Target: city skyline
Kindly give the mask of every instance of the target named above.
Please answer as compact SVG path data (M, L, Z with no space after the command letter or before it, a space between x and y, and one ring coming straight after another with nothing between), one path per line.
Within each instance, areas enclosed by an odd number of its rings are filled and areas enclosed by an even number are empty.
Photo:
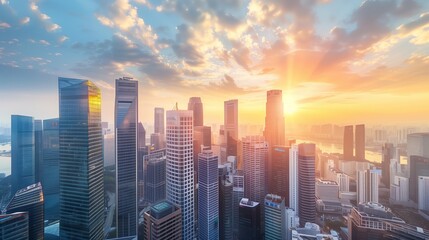
M428 44L429 2L421 0L403 1L343 1L314 0L304 3L300 1L232 1L193 4L189 1L169 1L165 2L116 0L107 5L97 1L88 3L83 1L59 4L53 1L38 1L20 2L2 0L0 4L0 69L1 75L0 102L8 102L2 106L1 125L10 126L9 115L18 113L41 119L58 117L58 108L54 103L58 100L56 80L59 75L92 80L101 89L103 97L102 120L113 123L114 99L114 79L125 76L139 80L140 116L141 122L151 122L152 116L145 114L156 106L171 110L177 101L182 107L198 90L205 105L205 119L207 123L221 123L223 119L217 113L222 107L222 101L233 97L239 99L240 106L239 113L242 123L264 123L265 92L270 89L283 89L285 120L294 123L319 123L358 124L365 119L365 123L422 124L429 113L420 110L421 105L429 102L429 97L425 91L429 84L425 79L428 74ZM26 103L29 95L34 103L30 108ZM7 100L17 96L15 101Z

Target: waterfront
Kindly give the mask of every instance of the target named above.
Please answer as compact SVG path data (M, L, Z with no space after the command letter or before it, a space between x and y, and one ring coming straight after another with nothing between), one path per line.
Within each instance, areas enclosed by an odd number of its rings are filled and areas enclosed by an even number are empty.
M11 173L11 161L10 152L11 146L10 142L5 144L0 144L0 173L6 173L6 175L10 175Z

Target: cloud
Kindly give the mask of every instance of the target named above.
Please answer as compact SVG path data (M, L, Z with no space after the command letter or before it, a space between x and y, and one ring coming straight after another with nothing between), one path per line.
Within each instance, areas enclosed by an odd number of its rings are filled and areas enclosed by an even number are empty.
M30 0L30 8L32 11L39 19L44 25L46 31L51 32L57 31L57 30L61 29L61 26L57 25L59 24L54 23L50 20L51 18L46 14L40 11L38 6L37 4L39 0Z
M237 86L236 81L229 75L225 74L224 76L219 82L215 83L211 82L206 90L207 91L216 92L214 93L225 92L239 94L244 94L252 91L246 91L246 90L242 88Z
M4 29L12 27L11 26L11 25L5 22L0 22L0 29Z
M28 24L30 22L30 18L29 17L25 17L21 19L20 22L22 25Z

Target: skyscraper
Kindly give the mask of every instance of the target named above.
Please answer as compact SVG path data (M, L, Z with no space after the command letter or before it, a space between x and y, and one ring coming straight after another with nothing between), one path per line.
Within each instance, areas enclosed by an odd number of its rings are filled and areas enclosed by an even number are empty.
M43 165L43 121L41 120L34 120L34 139L35 169L35 182L41 182L41 179L44 173Z
M138 198L139 200L143 198L144 186L143 162L143 156L147 154L148 152L148 148L146 145L146 131L142 123L140 121L138 124L138 131L137 129L138 135L138 144L137 165L137 176L138 192L137 190Z
M357 188L357 203L365 203L367 200L367 195L366 197L367 191L367 186L368 188L367 179L367 171L357 171L357 182L356 180Z
M316 219L316 212L315 189L315 144L309 143L298 144L298 177L299 183L298 187L299 211L300 225L304 226L306 222L314 223Z
M242 198L240 202L239 207L239 235L238 239L243 240L257 240L261 239L261 224L260 217L261 213L260 204L257 202L252 201L246 198Z
M166 157L164 156L159 158L153 158L149 159L146 165L145 184L144 193L144 199L148 202L153 204L166 198Z
M245 197L250 199L254 201L263 202L265 195L265 166L267 159L268 148L268 144L262 136L248 136L243 139L243 155L244 169L245 191Z
M298 146L297 144L293 144L290 148L289 153L289 169L290 173L289 178L289 207L293 209L297 215L299 213L298 198Z
M193 126L203 126L203 104L200 97L192 97L189 99L188 106L188 110L192 110L193 112Z
M45 206L45 220L55 220L59 219L59 208L60 203L59 178L59 118L53 119L47 119L43 121L43 174L41 177L41 182L43 187Z
M270 147L277 145L285 145L285 122L283 110L282 90L271 90L267 92L266 112L265 121L265 125L264 136Z
M272 166L271 164L272 169L270 173L270 192L277 195L284 197L286 206L290 206L289 203L290 178L289 180L290 175L289 164L290 164L289 159L289 151L290 147L286 146L274 146L270 148L272 153L271 154L271 160Z
M349 125L351 126L345 126L344 129L343 148L343 156L344 160L353 160L354 158L354 142L353 125Z
M373 168L375 169L368 169L364 171L358 171L357 174L357 201L358 203L362 203L371 202L378 203L379 199L378 200L379 194L379 181L381 173L382 172L378 169Z
M355 159L359 161L365 160L365 125L361 124L360 125L356 125L355 134Z
M199 239L204 240L215 239L219 239L219 193L218 170L218 156L214 155L212 151L208 150L205 150L199 154L198 160L199 164L199 177L198 182L199 186L198 191L198 211Z
M118 237L132 236L137 234L137 162L138 140L138 82L126 77L116 79L115 110L115 121L116 179L116 212L117 234Z
M237 156L238 138L238 100L236 99L234 100L229 100L224 102L224 132L226 148L226 154L225 159L221 159L221 162L225 162L227 156Z
M11 214L17 212L28 212L28 224L29 234L28 232L29 239L40 240L44 239L44 200L42 187L40 183L36 183L28 186L22 189L18 190L9 203L6 208L6 213Z
M390 160L395 157L395 149L393 144L391 143L384 143L382 146L382 160L381 164L382 170L382 179L381 179L385 186L388 187L390 186Z
M265 240L277 240L282 239L286 240L287 233L286 228L286 214L285 201L284 197L272 194L267 194L264 201L265 207Z
M29 225L28 212L16 212L9 214L0 214L0 236L2 240L29 240Z
M182 219L183 227L182 231L183 239L194 239L195 232L194 209L194 193L193 148L193 112L184 110L172 110L167 112L167 195L167 199L173 203L179 205L182 210Z
M233 240L233 210L234 212L233 203L233 185L230 179L229 173L226 165L218 165L219 175L219 233L219 240ZM237 209L238 212L238 206Z
M34 133L34 129L33 118L28 116L12 115L11 118L11 164L12 186L11 191L13 195L16 191L34 183L36 179L35 167L36 163L35 162Z
M429 211L429 177L421 176L419 176L418 179L418 198L419 196L418 203L418 209L421 210L425 211Z
M103 229L104 219L104 202L103 169L102 145L103 141L101 125L101 96L99 88L93 83L87 80L64 78L59 78L59 128L60 196L60 235L61 239L100 239L104 237Z
M162 201L152 206L149 211L144 213L144 235L143 239L150 240L157 240L178 239L182 239L182 214L181 209L177 206L167 201Z
M414 133L407 136L407 151L409 162L409 181L410 185L409 190L410 198L414 203L418 204L418 176L429 176L429 148L427 147L429 143L429 133Z
M233 175L233 209L232 214L233 228L233 232L234 238L235 240L238 236L239 222L239 206L242 198L244 198L244 188L245 190L244 183L244 174L242 170L237 170Z
M154 133L165 134L164 123L164 108L160 108L158 107L154 109Z

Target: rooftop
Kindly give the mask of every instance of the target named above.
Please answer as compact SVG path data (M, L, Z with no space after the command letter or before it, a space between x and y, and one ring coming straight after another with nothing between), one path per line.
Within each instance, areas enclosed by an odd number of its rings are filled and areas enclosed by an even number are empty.
M258 205L260 204L257 202L251 201L250 199L246 198L242 198L240 202L240 206L243 206L254 207Z

